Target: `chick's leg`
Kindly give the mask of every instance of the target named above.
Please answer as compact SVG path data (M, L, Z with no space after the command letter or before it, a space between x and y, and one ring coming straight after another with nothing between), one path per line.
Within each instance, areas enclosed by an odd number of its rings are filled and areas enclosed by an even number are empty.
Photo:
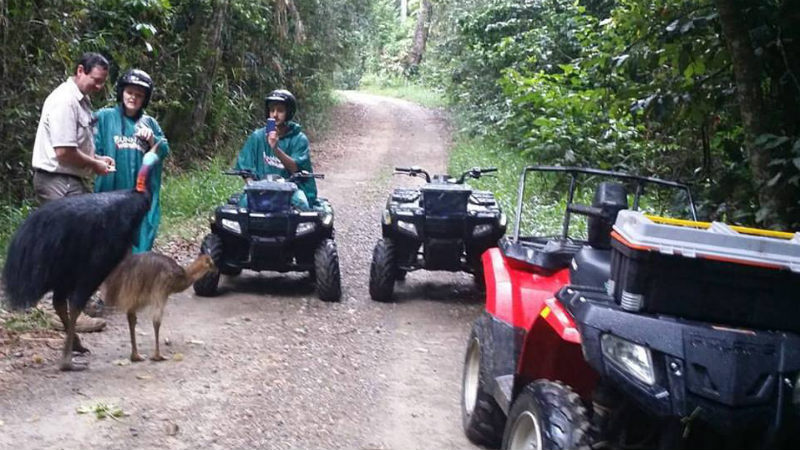
M137 319L135 311L128 311L127 316L129 326L131 345L130 361L135 362L143 361L145 359L138 353L135 334L135 330Z

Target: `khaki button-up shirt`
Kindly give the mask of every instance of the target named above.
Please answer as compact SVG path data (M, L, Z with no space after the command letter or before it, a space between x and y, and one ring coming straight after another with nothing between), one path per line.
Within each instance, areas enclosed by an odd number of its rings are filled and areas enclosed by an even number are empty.
M93 133L93 125L91 105L88 98L79 89L71 76L67 81L58 86L47 98L44 103L36 135L33 152L32 163L33 168L44 170L49 172L74 175L89 178L93 173L89 167L82 168L60 164L56 157L54 147L76 147L78 151L93 157L95 152Z

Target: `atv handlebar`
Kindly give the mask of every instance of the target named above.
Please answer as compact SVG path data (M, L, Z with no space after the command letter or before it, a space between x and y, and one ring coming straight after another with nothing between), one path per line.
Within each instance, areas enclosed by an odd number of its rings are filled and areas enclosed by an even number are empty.
M296 172L289 177L289 181L292 181L296 179L309 178L320 179L324 179L324 174L313 173L305 171L306 170L302 170Z
M478 167L474 167L461 174L462 175L453 182L456 184L463 184L467 177L478 179L482 176L489 173L497 172L497 167L482 168ZM431 183L431 177L429 173L417 166L412 167L396 167L394 174L404 174L415 177L417 176L424 175L426 182ZM453 178L446 177L452 180L452 179Z
M455 183L459 184L463 184L465 180L468 176L472 178L479 179L483 175L494 172L498 172L496 167L482 168L478 167L474 167L464 172Z
M411 167L396 167L394 174L405 174L414 177L416 177L420 175L424 175L426 182L430 183L431 178L429 173L423 169L417 166Z
M223 172L223 174L228 175L240 176L243 178L248 178L256 180L259 178L256 174L249 170L231 169L233 170L228 170Z
M249 179L247 178L257 181L262 178L250 170L244 169L233 169L222 172L226 175L242 176L242 178ZM289 177L288 181L293 181L297 179L305 179L309 178L320 179L324 179L324 174L312 173L303 170L296 172Z

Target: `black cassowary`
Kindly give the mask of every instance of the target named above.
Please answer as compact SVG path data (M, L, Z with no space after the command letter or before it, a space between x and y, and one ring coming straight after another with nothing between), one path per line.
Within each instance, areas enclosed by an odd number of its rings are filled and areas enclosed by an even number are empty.
M140 224L150 207L149 177L152 166L158 162L158 157L149 151L138 174L136 188L130 191L118 191L67 197L49 202L32 213L17 230L9 246L3 277L10 305L15 308L27 308L36 305L45 293L53 291L53 307L64 325L66 336L60 366L60 370L81 370L86 366L72 362L72 351L86 352L75 332L75 323L91 296L111 272L130 251Z

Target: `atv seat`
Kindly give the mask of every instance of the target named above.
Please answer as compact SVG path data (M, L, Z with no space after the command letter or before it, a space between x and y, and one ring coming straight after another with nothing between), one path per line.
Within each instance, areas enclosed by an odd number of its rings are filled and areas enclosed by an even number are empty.
M585 246L575 254L573 263L570 266L570 283L574 285L584 286L599 287L603 288L610 278L611 272L611 251L604 249L597 249L590 246Z
M568 267L575 254L584 246L585 242L569 240L558 237L525 237L515 241L510 238L504 238L499 241L499 247L503 254L508 258L519 261L531 267L535 272L551 273Z
M602 217L595 217L591 216L587 218L588 244L593 247L599 249L611 249L611 235L612 227L616 220L619 211L628 208L627 195L627 191L624 185L614 182L603 182L598 185L595 191L592 206L602 211Z

